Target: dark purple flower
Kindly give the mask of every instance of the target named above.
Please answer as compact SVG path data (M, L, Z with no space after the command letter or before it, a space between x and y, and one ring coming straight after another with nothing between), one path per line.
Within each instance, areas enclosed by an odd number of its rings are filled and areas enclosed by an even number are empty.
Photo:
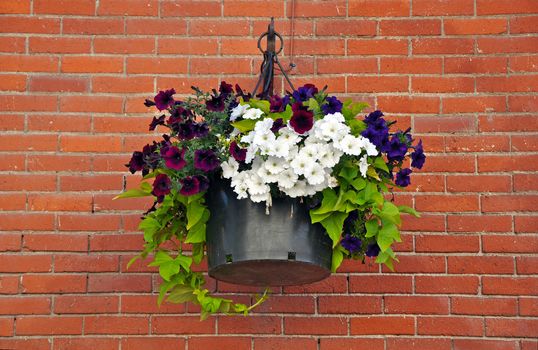
M208 110L217 112L221 112L224 110L225 106L225 96L221 94L219 95L212 95L210 100L206 100L206 105Z
M352 254L360 251L362 243L360 239L357 237L352 236L348 234L346 234L341 241L341 245Z
M181 122L187 118L192 116L192 112L190 110L186 109L181 106L176 106L171 112L171 114L167 122L170 125L175 124Z
M189 140L193 139L196 135L195 136L194 124L191 120L187 120L186 122L175 124L173 126L173 130L177 132L178 136L181 140Z
M230 84L228 84L224 81L222 81L220 85L219 90L220 94L222 94L226 96L233 93L233 86Z
M350 212L344 222L343 229L343 231L347 234L351 233L351 229L352 229L354 225L356 220L358 220L358 212L359 211L355 210L351 212Z
M196 150L194 156L194 168L202 170L206 172L212 171L220 165L220 161L216 155L212 150Z
M230 144L229 151L230 153L236 161L241 162L245 161L246 157L247 150L240 147L239 146L236 141L232 141Z
M407 187L410 183L410 175L413 171L411 169L405 168L406 169L401 169L397 174L396 172L396 177L395 181L396 185L403 187Z
M400 138L401 133L398 132L391 137L390 142L384 145L383 151L387 153L387 157L389 161L400 161L404 159L408 149L407 143L401 141Z
M376 110L376 111L369 113L369 114L366 118L365 116L364 122L368 124L374 123L376 122L384 116L384 115L380 110Z
M418 169L421 169L425 163L426 157L423 151L422 142L420 139L419 142L415 147L414 146L415 150L411 155L412 161L411 166Z
M165 159L165 164L168 168L176 170L181 170L187 164L184 158L185 152L185 148L179 150L179 148L175 146L170 146L172 147L168 147L163 155L164 161Z
M209 187L209 180L206 176L202 175L196 175L195 178L198 179L199 183L199 188L200 192L205 192Z
M322 105L321 108L323 110L324 114L332 114L337 113L342 111L343 104L335 96L331 96L326 98L327 103Z
M308 101L309 99L314 97L314 95L318 93L318 89L312 84L305 84L304 86L299 88L295 91L294 91L292 95L296 102L301 102Z
M185 196L189 196L194 195L200 192L200 182L198 178L194 176L188 176L180 180L182 187L179 193Z
M145 165L144 158L144 153L137 151L135 151L132 156L131 160L129 162L126 166L129 167L129 171L133 174L137 171L139 171L143 170Z
M303 134L308 131L312 128L314 123L313 112L309 111L303 107L301 102L297 102L292 105L293 115L290 120L290 124L295 131L299 134Z
M368 245L366 252L365 251L366 256L370 257L374 257L378 256L381 250L377 243L373 243L373 244Z
M155 102L148 99L145 99L144 105L147 107L155 106Z
M151 193L152 195L156 196L159 203L163 201L165 195L169 194L171 191L171 181L169 177L165 174L158 174L155 179L153 185L153 189Z
M274 133L276 133L281 129L285 127L285 125L282 118L277 118L273 123L273 125L270 130Z
M252 96L250 92L246 94L244 92L238 84L235 85L236 95L238 97L242 97L244 102L248 102L251 98Z
M158 118L157 118L154 116L152 121L149 126L149 131L154 131L158 124L159 125L164 125L165 115L162 115Z
M286 107L289 103L290 99L287 95L282 98L278 95L274 95L269 98L270 104L270 112L277 113L285 111Z
M197 123L193 124L193 129L195 136L195 137L202 138L208 135L209 131L209 127L208 127L207 123L203 122L201 123Z
M174 89L169 89L171 90L161 91L156 95L154 99L156 107L160 110L164 110L170 106L174 105L174 101L173 96L176 93Z
M366 124L369 126L360 134L369 139L372 143L378 147L382 147L388 142L389 134L389 129L387 125L385 119L379 118L372 122Z

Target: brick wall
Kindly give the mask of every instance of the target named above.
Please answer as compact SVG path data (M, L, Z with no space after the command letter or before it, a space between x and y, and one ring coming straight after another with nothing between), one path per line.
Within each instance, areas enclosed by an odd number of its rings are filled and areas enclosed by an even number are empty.
M194 309L169 304L158 310L155 304L155 276L141 263L127 271L126 264L143 243L135 228L145 201L110 201L115 194L139 180L126 175L124 166L130 153L154 137L146 132L150 115L141 102L160 89L172 87L185 94L192 84L212 88L222 79L252 89L261 58L254 44L272 16L276 17L277 30L289 38L291 1L77 0L1 0L0 11L0 209L0 349L180 349L259 350L278 349L333 350L337 349L538 350L538 174L538 0L358 0L296 1L295 83L327 84L337 95L367 101L399 120L402 128L410 124L423 140L429 157L424 170L413 178L413 187L396 198L423 212L423 219L406 218L397 273L389 273L372 264L346 263L338 274L318 284L282 289L251 318L213 317L199 324ZM251 290L221 283L218 288L244 300Z

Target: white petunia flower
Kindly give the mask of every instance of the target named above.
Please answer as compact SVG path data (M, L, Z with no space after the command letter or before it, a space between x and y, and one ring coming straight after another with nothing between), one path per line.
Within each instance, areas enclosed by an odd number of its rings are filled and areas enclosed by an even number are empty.
M288 189L294 186L295 183L297 182L298 176L292 169L286 169L278 175L278 183L279 187L284 189Z
M253 202L258 203L266 201L269 202L271 197L270 194L270 192L266 192L268 193L265 193L253 195L250 196L250 200Z
M276 157L272 156L268 158L264 164L264 167L272 174L277 174L285 170L288 166L288 165L283 159Z
M246 179L246 183L248 187L248 191L250 195L257 195L261 194L268 193L270 190L269 186L264 182L262 178L255 173L253 173Z
M310 144L305 146L299 151L299 155L302 156L309 158L313 160L317 160L320 155L320 151L321 151L320 147L316 144Z
M282 143L287 143L291 145L294 145L298 143L301 139L295 132L288 127L283 127L285 128L280 129L279 134L280 134L277 140L277 142Z
M368 168L367 157L365 154L364 156L360 158L359 165L359 169L361 174L365 179L366 177L367 172Z
M340 123L344 123L345 122L345 118L340 112L336 112L336 113L326 115L323 119L327 121L335 121Z
M278 175L272 173L264 166L263 166L259 168L256 173L262 179L264 183L274 183L278 181Z
M328 144L327 147L326 151L321 154L318 160L323 167L327 168L331 168L333 167L339 162L340 158L343 154L343 152L339 150L332 147L332 144Z
M348 134L343 139L338 142L335 142L334 145L337 149L339 149L345 153L345 154L359 156L362 151L362 142L357 138L353 136Z
M314 165L306 170L304 174L304 176L310 185L317 185L322 184L325 180L325 173L323 167L317 163L314 163Z
M271 132L267 133L258 133L256 132L254 137L252 141L252 144L259 146L263 146L266 148L271 148L271 145L275 143L276 139L275 135Z
M274 121L270 118L266 118L262 120L257 122L256 122L254 130L257 133L272 133L271 128L273 125Z
M307 192L307 188L306 181L302 180L298 180L292 187L288 189L284 189L284 193L293 198L304 196L305 196Z
M245 114L244 113L251 107L247 104L243 105L239 105L233 108L231 112L230 119L230 121L234 121L235 120L239 117L241 117Z
M254 145L249 145L247 148L245 162L246 164L250 164L255 157L257 150L258 152L258 147Z
M287 143L279 143L277 138L277 140L272 145L271 149L267 152L267 154L272 156L284 158L288 157L290 149L290 145Z
M242 137L240 141L242 143L251 144L253 139L255 135L255 132L251 132L243 136Z
M327 180L327 187L332 188L338 186L338 180L333 176L329 174L328 174L326 178Z
M298 175L302 175L306 172L308 171L314 166L315 162L313 159L303 156L299 153L296 158L295 158L291 161L290 165L295 173Z
M232 157L230 157L227 162L222 162L221 167L223 171L223 177L227 179L229 179L237 175L239 167L239 163Z
M265 113L261 110L256 108L251 108L247 110L244 113L242 117L245 119L251 119L253 120L261 118L261 116Z
M359 136L359 138L363 138L363 147L366 151L368 156L377 156L379 152L374 144L370 142L370 140L361 136Z

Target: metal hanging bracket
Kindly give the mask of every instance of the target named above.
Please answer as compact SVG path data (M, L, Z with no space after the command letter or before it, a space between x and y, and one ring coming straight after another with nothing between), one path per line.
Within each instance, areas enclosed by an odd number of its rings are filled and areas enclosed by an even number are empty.
M274 83L274 78L275 62L293 92L295 90L290 80L278 59L278 55L283 49L284 45L284 41L281 35L274 30L274 19L272 16L267 32L265 32L259 37L257 45L259 50L262 52L264 59L260 68L260 76L256 85L251 95L266 99L273 95ZM261 43L264 37L267 37L267 50L262 50ZM280 39L280 46L277 52L276 48L276 38ZM263 85L262 90L259 95L256 95L262 81L263 81Z

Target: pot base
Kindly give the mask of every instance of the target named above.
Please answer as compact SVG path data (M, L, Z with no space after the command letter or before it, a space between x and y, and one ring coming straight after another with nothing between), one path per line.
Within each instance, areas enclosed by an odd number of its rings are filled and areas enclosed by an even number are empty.
M285 286L307 284L319 281L326 278L330 275L330 270L318 265L306 262L291 260L263 259L265 260L248 260L224 264L214 267L209 270L209 275L215 279L231 283L266 287L275 286Z

